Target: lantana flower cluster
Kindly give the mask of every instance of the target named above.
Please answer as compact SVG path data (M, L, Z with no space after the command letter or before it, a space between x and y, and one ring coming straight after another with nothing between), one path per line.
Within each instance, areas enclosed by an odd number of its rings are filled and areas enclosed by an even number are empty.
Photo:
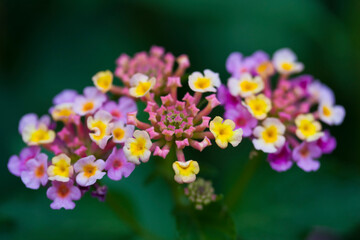
M315 171L319 169L320 165L319 159L321 155L330 153L336 148L336 141L329 131L324 129L323 125L340 125L343 121L346 112L342 106L336 105L333 91L327 86L309 75L304 74L298 75L304 70L304 65L297 60L297 56L289 49L281 49L276 51L271 59L264 51L258 51L247 57L237 52L231 54L227 59L226 67L231 76L228 80L227 86L222 85L218 92L218 97L225 108L225 117L234 121L237 128L242 128L244 137L251 139L255 149L269 154L267 159L274 170L279 171L287 171L294 163L305 171Z
M16 176L20 177L25 186L31 189L38 189L42 186L47 187L47 197L53 201L50 206L54 209L73 209L75 205L74 201L78 200L87 192L103 201L108 188L99 181L106 176L115 182L128 177L141 162L147 162L152 154L165 159L172 150L177 157L173 161L174 180L180 183L192 183L201 169L196 160L187 160L183 150L187 147L192 147L200 151L211 144L213 139L219 147L225 148L230 144L236 147L241 141L243 132L241 128L235 129L236 123L229 119L225 120L218 116L211 120L210 112L220 104L216 96L217 89L221 83L218 74L210 70L191 73L188 78L183 75L190 64L186 54L176 58L170 53L166 53L162 47L152 47L150 53L140 52L132 58L122 54L116 61L117 66L114 73L108 70L96 73L92 79L94 86L86 87L81 94L74 90L65 90L55 96L48 115L40 117L32 113L23 116L19 124L19 133L27 146L17 155L11 156L8 163L8 170ZM142 101L146 103L147 120L142 121L137 118L137 101ZM178 96L178 88L183 87L182 79L194 93L187 92L184 96ZM200 107L203 101L208 102L204 108ZM175 61L178 67L174 71ZM114 83L118 79L118 85Z

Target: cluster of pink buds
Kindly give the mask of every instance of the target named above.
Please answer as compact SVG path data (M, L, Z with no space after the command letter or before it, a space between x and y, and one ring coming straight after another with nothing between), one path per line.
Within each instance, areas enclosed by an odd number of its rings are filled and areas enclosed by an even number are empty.
M318 159L321 155L332 152L336 146L336 139L330 135L329 131L323 131L320 121L329 125L338 125L342 123L345 115L344 107L335 105L335 99L334 94L330 88L316 80L310 75L300 75L294 78L290 78L291 75L301 72L304 67L302 63L298 62L295 54L289 49L281 49L276 52L271 60L267 54L261 51L256 52L251 56L245 58L239 53L232 53L229 57L226 64L228 72L232 75L228 82L228 88L221 86L218 93L219 98L225 108L225 117L233 120L238 128L243 128L244 137L249 137L252 141L255 149L268 153L268 160L272 168L277 171L286 171L295 163L305 171L316 171L320 166ZM275 89L271 88L271 80L274 75L278 76Z
M92 79L95 87L86 87L81 95L73 90L64 90L53 99L53 106L49 109L50 116L46 115L40 118L35 114L26 114L19 122L19 132L27 146L17 155L11 156L8 163L8 168L11 173L19 177L28 188L37 189L43 186L47 187L47 197L53 201L50 206L54 209L73 209L75 205L74 201L79 199L87 192L101 200L105 198L107 187L99 182L106 176L115 181L128 177L140 162L147 162L152 154L166 159L170 151L176 151L176 159L169 159L173 161L174 179L180 183L194 182L199 171L199 164L193 160L186 161L183 150L188 145L200 151L211 144L212 139L222 148L228 147L228 143L234 146L238 145L242 138L242 129L236 129L233 121L216 117L211 121L209 115L213 108L220 104L215 94L204 96L209 92L215 93L220 85L218 74L206 69L204 73L194 72L188 78L189 87L196 93L192 96L187 92L184 97L178 98L178 88L182 87L181 78L189 64L188 58L184 55L177 58L178 68L173 72L175 59L171 53L164 54L164 50L159 47L152 47L150 54L138 53L132 60L126 55L121 55L117 62L115 73L120 79L121 86L113 85L113 74L110 70L98 72ZM137 106L135 100L145 101L147 105L145 112L149 114L148 122L143 122L137 119ZM203 97L209 102L203 109L199 107ZM46 150L47 154L42 152L42 148Z
M156 81L154 86L153 91L156 95L160 95L167 92L166 88L167 82L168 77L175 76L181 77L190 65L188 57L184 54L179 56L175 58L172 53L165 53L164 48L156 46L152 46L149 53L145 52L141 52L136 54L132 59L126 54L122 54L116 61L117 66L114 74L122 80L124 87L113 87L112 91L115 93L126 94L128 93L128 89L131 87L131 83L130 79L137 73L142 73L150 78L154 77ZM177 64L177 68L178 69L174 70L175 61Z

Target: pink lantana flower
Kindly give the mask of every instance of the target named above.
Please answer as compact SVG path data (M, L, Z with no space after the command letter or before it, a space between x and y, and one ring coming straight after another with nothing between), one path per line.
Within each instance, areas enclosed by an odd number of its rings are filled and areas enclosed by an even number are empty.
M46 154L40 153L35 158L31 159L26 162L26 170L22 171L21 174L21 178L23 182L26 186L27 187L31 189L37 189L41 186L39 185L45 186L48 180L47 169L47 160L48 158Z
M118 120L125 122L127 117L127 113L132 112L137 110L137 107L135 101L131 98L124 96L119 98L118 103L111 101L106 102L102 108L104 110L110 113L113 117L113 119Z
M39 147L31 146L33 147L28 147L23 149L20 153L19 156L15 155L11 156L7 165L10 172L14 175L19 177L20 176L22 171L26 170L26 164L30 159L34 159L40 152L41 149Z
M123 149L118 149L114 147L112 152L106 161L105 169L107 170L108 177L113 180L117 181L122 179L122 176L126 178L132 173L135 168L135 164L131 162L128 162L125 155L123 151Z
M69 209L73 209L75 206L74 200L79 200L81 197L81 192L79 188L75 186L73 180L70 180L67 182L52 181L52 185L47 191L47 197L54 201L49 205L53 209L62 209L60 208Z

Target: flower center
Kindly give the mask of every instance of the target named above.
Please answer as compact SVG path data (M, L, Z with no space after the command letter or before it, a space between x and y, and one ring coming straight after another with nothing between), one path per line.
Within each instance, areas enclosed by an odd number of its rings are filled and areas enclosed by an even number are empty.
M251 101L250 100L249 106L252 110L253 114L256 116L260 116L267 113L267 102L262 99L255 99Z
M324 116L328 117L331 116L331 111L329 107L325 106L323 106L323 112Z
M149 90L151 86L151 82L150 81L148 82L139 82L137 86L135 91L138 96L142 96L146 94Z
M245 119L241 117L240 117L236 119L236 125L240 127L243 126L247 125L246 124L246 119Z
M304 148L301 148L300 152L299 150L300 155L304 158L308 157L310 152L309 151L307 147L302 147Z
M91 164L88 164L83 167L84 175L85 177L89 178L95 175L96 171L97 171L97 167Z
M263 132L262 135L263 138L266 143L273 143L277 141L278 136L276 135L278 135L277 131L278 132L276 127L272 125L272 126L267 127Z
M36 168L35 173L36 178L41 178L43 177L45 173L45 169L43 164L40 165Z
M257 90L255 89L259 86L258 85L257 83L245 80L246 81L241 81L240 83L240 87L243 92L251 92L255 90Z
M65 183L61 183L58 188L57 191L57 193L60 198L64 198L68 196L70 192L70 190Z
M105 89L109 88L109 87L111 84L112 80L112 76L110 74L106 74L102 76L97 79L97 83L99 87Z
M100 121L95 121L97 122L92 123L91 128L93 129L91 130L98 129L98 131L96 135L93 135L94 140L100 140L105 136L106 132L107 126L104 122Z
M285 71L289 71L292 70L293 66L293 64L289 62L285 62L281 64L282 69L287 70Z
M130 147L130 151L133 156L141 156L145 152L146 148L145 149L146 141L144 138L140 137L141 138L137 138L135 141L131 142Z
M316 132L316 126L313 124L314 123L306 119L305 119L300 122L300 124L299 129L304 136L306 137L313 136Z
M120 118L122 116L121 112L116 109L111 112L111 113L113 117Z
M117 128L113 130L113 135L116 140L120 140L124 138L125 132L122 128Z
M50 138L49 134L47 130L40 128L42 129L38 129L33 132L31 136L30 141L33 142L38 143L42 141L47 140Z
M59 160L55 165L54 172L55 175L59 176L68 177L69 175L69 165L66 161L65 159L63 159Z
M83 111L86 112L92 110L94 108L94 104L91 100L90 102L86 102L83 106Z
M123 165L121 161L117 159L115 159L113 163L113 168L116 169L122 168L120 167Z
M200 77L195 81L194 86L198 89L205 89L209 87L210 87L211 83L211 80L208 78L204 77Z

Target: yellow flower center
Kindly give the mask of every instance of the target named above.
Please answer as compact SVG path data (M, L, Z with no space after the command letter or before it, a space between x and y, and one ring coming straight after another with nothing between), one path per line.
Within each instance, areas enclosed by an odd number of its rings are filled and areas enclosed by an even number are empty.
M226 142L233 137L234 133L230 125L225 124L221 123L217 123L213 125L215 126L214 127L213 132L215 133L215 137L221 141L222 142Z
M251 100L250 100L248 104L251 109L254 116L257 117L264 115L262 114L267 114L268 110L268 105L264 99L256 98Z
M107 89L111 86L112 82L112 78L111 74L104 74L100 76L96 81L99 88L103 89Z
M130 145L130 149L131 155L135 156L139 156L143 155L146 149L145 144L146 146L146 139L142 137L138 137L140 138L135 139L135 141L131 142Z
M120 140L124 138L125 132L122 128L117 128L113 130L113 135L116 140Z
M92 110L94 107L94 103L90 101L91 102L86 102L83 106L83 111L86 112Z
M262 132L262 137L265 142L268 143L273 143L277 141L278 137L278 131L276 127L277 126L272 125L268 127Z
M244 92L251 92L257 89L258 85L257 83L250 81L244 80L246 81L241 81L239 85L241 90Z
M35 130L31 135L30 140L30 142L38 143L44 141L49 140L50 138L50 136L48 130L40 128L40 129Z
M70 107L66 107L64 108L55 108L53 112L52 111L52 115L53 119L57 120L63 118L67 118L72 114L73 114L72 108Z
M43 164L42 164L35 169L35 174L36 178L41 178L43 177L45 173L45 169Z
M289 62L285 62L281 64L282 69L286 71L288 71L292 70L293 66L293 64Z
M257 72L261 74L262 73L263 73L267 70L268 66L268 64L269 63L265 62L261 64L260 64L257 69Z
M136 95L141 96L145 95L149 90L151 86L151 82L139 82L135 89Z
M94 133L93 137L95 141L101 140L104 136L105 136L106 132L107 125L104 122L100 121L96 121L91 124L91 129L93 130L97 128L98 130L99 128L99 130L98 134L95 135Z
M84 175L85 177L89 178L95 175L96 171L97 171L97 167L96 166L91 164L88 164L83 167Z
M323 112L324 116L328 117L331 116L331 109L329 107L325 106L323 106Z
M317 131L316 128L315 124L313 122L306 119L302 119L300 123L298 127L298 128L302 134L306 137L309 137L315 135Z
M54 175L59 176L65 177L69 177L69 169L70 165L67 163L65 159L62 159L60 160L54 164Z
M194 83L195 88L199 89L203 89L202 90L207 88L211 86L211 80L209 78L203 77L199 77Z
M194 174L195 170L196 171L195 167L193 163L193 161L191 161L187 166L185 165L186 166L181 165L177 162L175 162L176 166L177 167L179 171L179 175L184 176L188 176Z

